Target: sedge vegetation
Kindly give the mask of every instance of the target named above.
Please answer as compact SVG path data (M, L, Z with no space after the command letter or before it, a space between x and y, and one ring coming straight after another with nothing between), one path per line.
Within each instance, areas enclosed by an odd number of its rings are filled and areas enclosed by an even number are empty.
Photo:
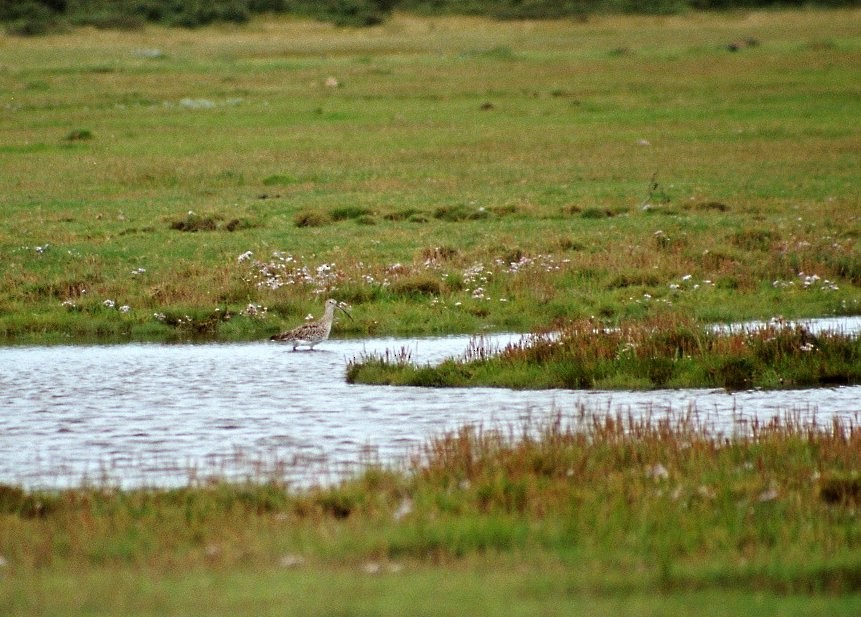
M698 326L689 320L658 318L610 329L603 328L590 321L568 323L553 333L529 335L500 349L489 347L480 339L474 340L462 357L449 359L436 366L419 366L412 362L408 352L363 355L350 361L345 371L349 383L448 387L489 386L517 388L622 389L693 388L724 388L728 390L794 388L861 384L861 337L835 332L812 333L804 326L776 322L755 328L739 328L728 332Z
M83 27L41 37L2 36L0 180L0 338L7 343L106 340L236 340L264 338L318 310L327 296L352 304L354 321L337 325L335 335L418 334L535 329L593 317L609 325L671 311L708 323L860 313L861 272L857 158L861 104L856 76L861 47L857 9L645 16L600 15L585 21L498 22L475 17L419 17L397 12L381 26L356 30L280 16L190 31L151 25L124 32Z
M403 614L414 610L429 615L462 615L465 606L487 615L534 614L539 607L551 614L585 614L636 604L662 613L681 603L702 608L703 614L791 614L817 606L831 614L854 614L861 600L861 531L857 511L861 497L861 448L858 427L839 422L826 426L804 425L790 416L767 423L741 422L725 432L691 412L675 416L635 418L622 413L609 415L584 410L511 428L467 427L431 440L398 469L370 469L336 486L295 491L274 481L244 485L214 483L167 490L119 490L95 486L54 492L0 487L0 606L5 614L199 614L203 607L222 615L239 609L256 614Z

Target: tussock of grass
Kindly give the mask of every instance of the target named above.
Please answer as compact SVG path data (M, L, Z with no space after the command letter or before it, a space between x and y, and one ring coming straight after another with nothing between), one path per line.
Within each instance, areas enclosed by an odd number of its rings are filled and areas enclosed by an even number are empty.
M443 206L437 207L433 214L434 218L442 221L455 222L471 220L479 220L488 218L492 213L483 207L473 208L460 204L459 205Z
M65 140L70 142L81 141L85 141L92 140L94 137L93 133L88 129L76 129L71 131L65 136Z
M293 219L295 226L300 228L307 227L319 227L329 224L332 220L330 216L324 213L313 211L303 211L296 214Z
M345 206L332 209L330 213L332 220L337 221L352 219L359 219L371 215L372 211L366 207L353 205L351 206Z
M171 222L170 229L187 232L210 231L216 230L218 225L215 217L197 215L190 211L184 218Z
M700 326L690 321L674 318L625 324L609 329L598 326L591 320L571 323L552 333L527 336L498 350L487 349L480 344L472 346L461 359L446 360L437 366L416 366L405 359L371 355L349 361L346 373L348 382L359 383L428 386L499 386L517 388L628 389L721 387L730 390L757 388L794 388L854 384L861 383L861 338L836 332L811 333L803 326L776 322L760 328L724 332Z
M155 320L173 329L174 337L182 340L191 339L198 339L212 337L222 323L229 321L233 316L229 311L219 308L212 311L202 311L198 309L190 309L183 311L170 311L154 315Z
M399 278L391 287L391 293L401 296L437 296L441 294L443 290L443 283L439 279L426 274L419 274L409 277Z

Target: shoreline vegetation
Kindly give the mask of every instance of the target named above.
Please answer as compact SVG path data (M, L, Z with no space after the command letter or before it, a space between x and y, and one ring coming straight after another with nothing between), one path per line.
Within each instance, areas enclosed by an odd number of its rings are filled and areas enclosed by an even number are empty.
M171 614L191 614L200 609L198 594L173 593L180 582L226 580L242 597L216 593L208 601L223 609L237 605L259 607L263 614L305 605L297 589L317 580L360 580L376 589L371 597L314 592L315 614L341 614L367 601L366 613L393 615L407 607L423 605L427 615L458 615L460 593L478 593L489 571L503 583L534 590L498 604L481 593L473 601L493 614L509 614L513 607L528 612L531 602L571 612L571 600L649 596L646 606L662 606L693 593L719 599L736 593L747 599L741 614L761 614L763 598L809 608L812 601L826 602L838 614L852 614L861 591L861 524L856 514L861 498L861 433L856 426L836 420L828 426L805 425L788 418L737 426L728 433L701 425L693 415L635 418L621 414L593 413L583 408L573 414L508 429L466 427L433 438L400 469L371 468L335 486L294 491L275 480L248 484L212 483L166 490L140 489L119 491L105 485L45 492L0 485L0 605L9 614L78 612L155 614L169 606ZM436 579L441 569L457 575L459 592L441 593ZM109 593L97 582L106 572L118 591ZM75 592L66 587L72 580L81 585Z
M803 325L774 321L761 327L724 332L713 327L705 328L685 319L671 318L624 324L610 330L590 321L567 324L552 333L528 335L499 349L490 348L476 338L461 357L448 359L437 365L420 366L412 362L408 351L367 354L351 360L345 369L348 383L434 387L494 387L536 389L607 389L644 390L670 388L722 388L728 390L828 387L861 384L861 337L834 331L813 333Z

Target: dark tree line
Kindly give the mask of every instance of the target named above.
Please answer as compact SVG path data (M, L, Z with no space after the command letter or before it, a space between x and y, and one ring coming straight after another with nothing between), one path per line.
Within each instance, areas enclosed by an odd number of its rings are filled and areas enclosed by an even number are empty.
M367 26L381 23L396 9L427 15L456 14L482 15L500 19L583 18L596 13L630 13L669 14L692 10L723 10L739 8L816 5L821 6L859 6L861 0L0 0L0 19L8 31L19 34L39 34L74 25L93 25L98 27L134 29L150 22L191 28L215 22L243 22L260 13L288 13L347 26Z

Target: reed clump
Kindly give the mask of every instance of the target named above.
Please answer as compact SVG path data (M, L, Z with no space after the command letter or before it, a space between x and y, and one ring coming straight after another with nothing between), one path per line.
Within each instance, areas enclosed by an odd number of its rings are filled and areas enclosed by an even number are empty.
M577 555L626 556L650 571L659 584L672 587L691 583L694 578L705 584L763 585L785 591L859 585L861 578L851 574L851 567L834 553L833 569L817 556L837 548L826 533L813 530L826 520L850 525L847 548L861 541L858 525L847 518L858 504L859 434L856 427L840 424L815 427L788 418L738 425L727 432L707 427L694 411L678 415L636 417L630 414L591 414L582 409L570 419L557 416L554 422L505 430L466 427L433 440L413 459L417 500L434 512L421 512L428 527L436 526L428 521L475 517L505 521L491 539L472 538L472 550L501 550L533 543L558 548L565 546ZM800 540L812 551L807 573L779 567L766 575L764 564ZM423 537L437 550L465 551L465 539L441 548L443 534L427 531ZM517 523L528 520L533 532L525 532ZM716 564L727 559L733 573Z
M347 366L347 380L352 383L457 386L500 386L517 388L630 389L652 389L669 387L742 389L757 388L793 388L840 385L861 383L861 338L834 331L814 333L803 325L776 321L764 326L723 331L682 318L672 317L623 324L612 328L602 327L592 320L579 320L547 333L529 335L499 350L489 349L483 344L473 344L461 358L447 360L436 366L419 367L404 361L391 362L387 358L371 355L352 360Z

